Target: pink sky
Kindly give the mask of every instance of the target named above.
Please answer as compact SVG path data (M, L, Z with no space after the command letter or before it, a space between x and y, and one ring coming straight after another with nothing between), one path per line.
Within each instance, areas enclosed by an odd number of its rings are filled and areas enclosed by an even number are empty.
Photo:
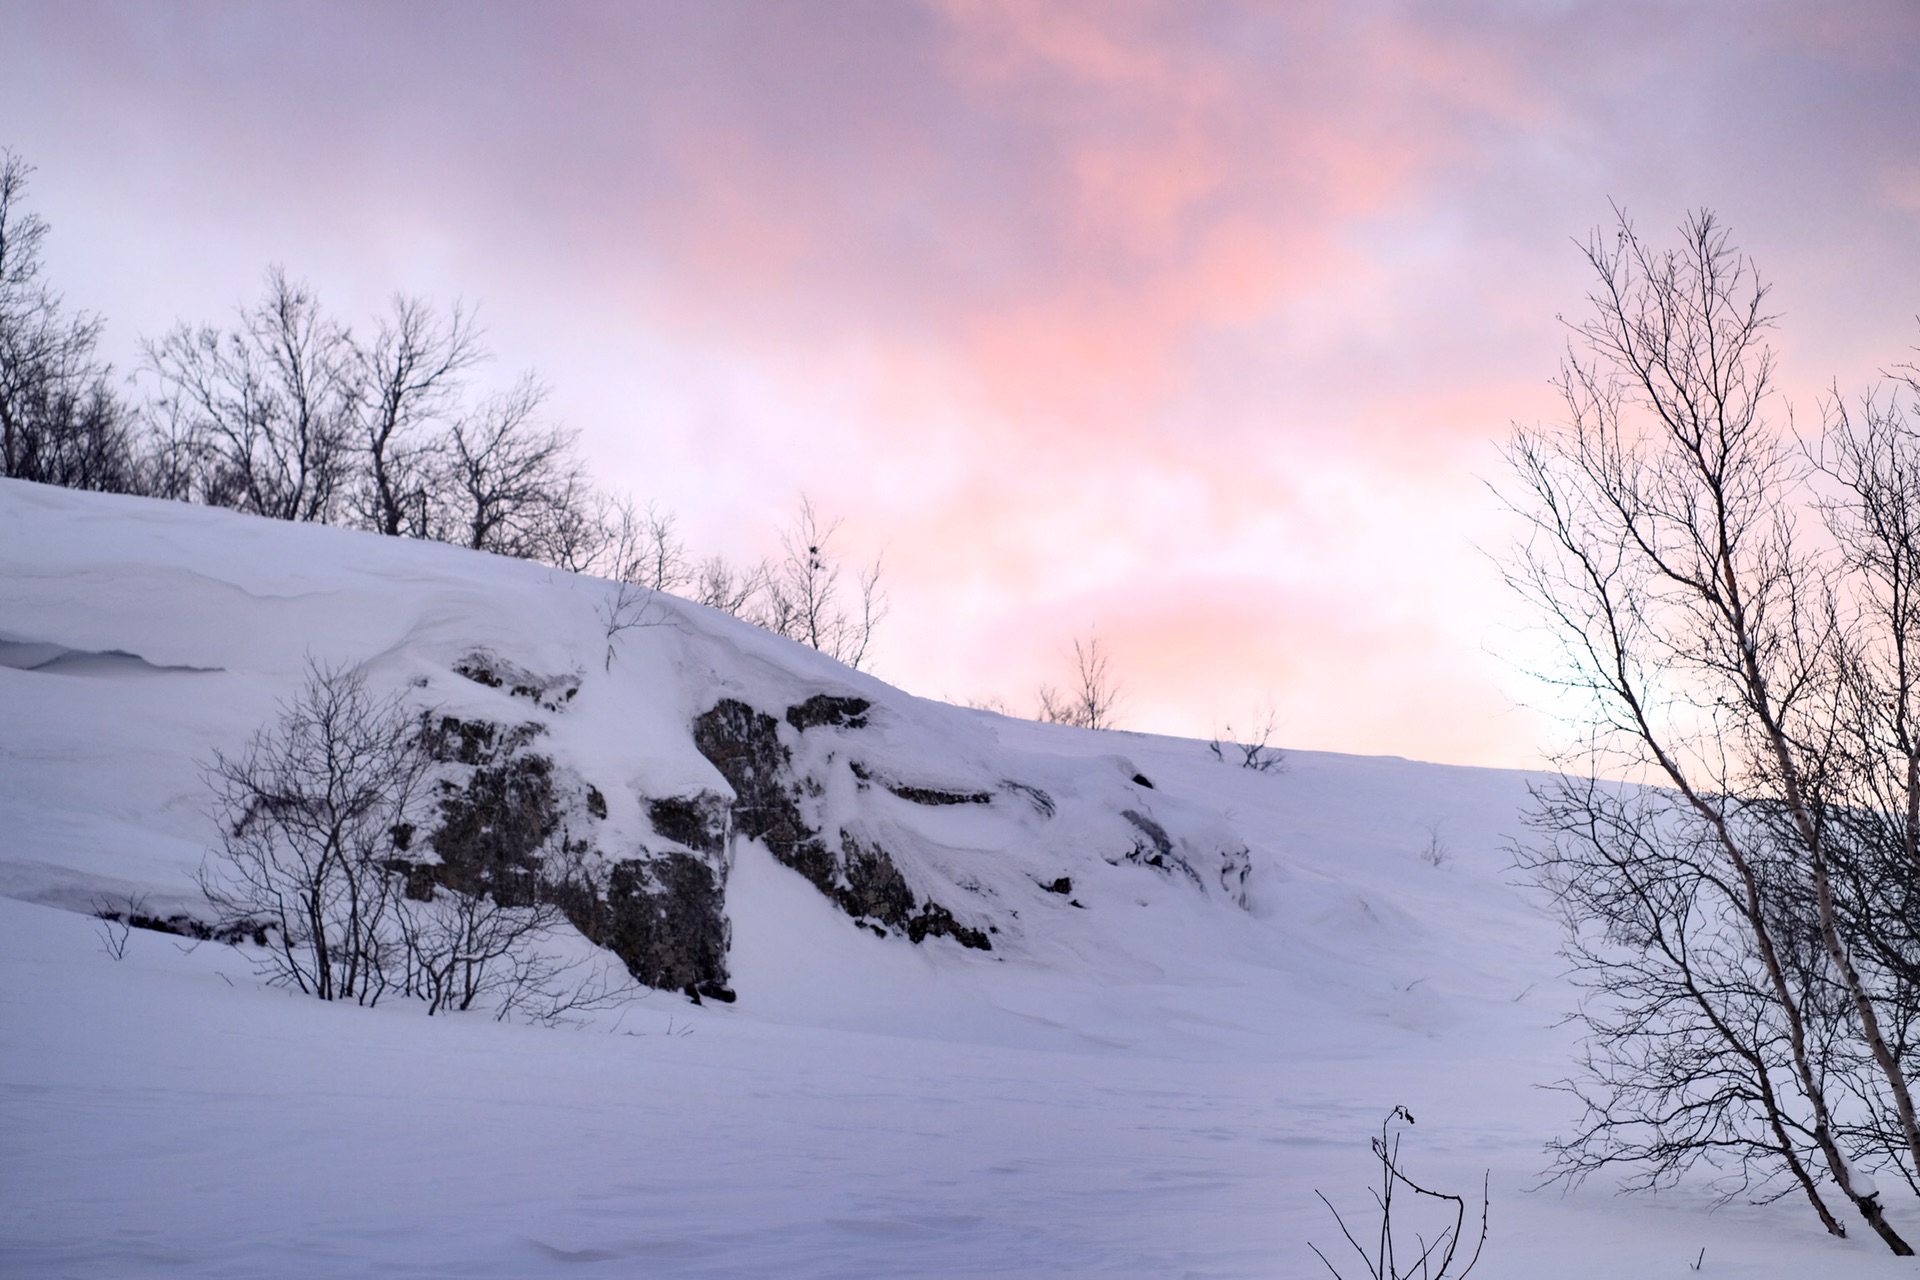
M886 551L893 602L875 667L913 692L1030 705L1035 684L1063 678L1069 641L1097 629L1127 687L1129 727L1203 735L1272 701L1286 745L1495 764L1533 763L1548 725L1511 664L1530 644L1485 555L1510 533L1485 489L1508 424L1549 416L1562 313L1578 313L1586 287L1573 241L1607 218L1611 198L1656 233L1699 205L1715 207L1775 283L1784 366L1806 421L1829 380L1855 386L1920 343L1920 9L1887 4L949 3L408 4L0 4L0 139L39 166L33 203L53 224L48 267L71 304L104 313L117 362L178 318L221 319L280 261L347 316L370 315L395 288L478 301L504 371L537 367L605 484L674 509L696 549L762 555L801 492L844 518L850 548Z

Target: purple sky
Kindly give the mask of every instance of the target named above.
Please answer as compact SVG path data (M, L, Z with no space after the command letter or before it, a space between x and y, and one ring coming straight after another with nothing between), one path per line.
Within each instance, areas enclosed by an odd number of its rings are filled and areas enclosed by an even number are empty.
M1532 763L1545 726L1509 663L1530 645L1485 555L1511 533L1485 489L1507 428L1554 412L1547 381L1586 286L1575 245L1618 203L1658 238L1694 206L1714 207L1774 283L1784 372L1804 427L1829 381L1855 387L1920 344L1920 7L1887 4L833 3L526 4L0 3L0 138L38 166L32 202L53 225L48 267L71 304L105 314L109 354L131 368L139 339L180 319L223 320L278 261L348 317L370 316L396 288L479 303L504 375L537 367L604 484L673 509L696 550L763 555L801 492L844 517L849 548L886 551L893 601L877 672L917 693L1030 705L1035 684L1063 677L1069 640L1097 628L1128 688L1129 727L1203 734L1272 700L1286 744L1478 763Z

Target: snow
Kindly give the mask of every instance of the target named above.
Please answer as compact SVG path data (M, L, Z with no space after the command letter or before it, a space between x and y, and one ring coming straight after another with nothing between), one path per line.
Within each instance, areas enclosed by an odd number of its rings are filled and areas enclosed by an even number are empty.
M1869 1235L1830 1241L1802 1204L1713 1206L1704 1190L1621 1198L1603 1184L1534 1190L1570 1103L1542 1086L1566 1074L1575 1042L1553 924L1509 865L1527 778L1516 773L1294 751L1279 775L1223 766L1197 742L1042 726L922 701L699 607L666 601L605 660L605 584L448 548L0 481L0 1274L28 1276L1304 1276L1323 1273L1308 1240L1346 1268L1317 1188L1352 1216L1368 1203L1370 1137L1395 1103L1416 1115L1402 1154L1428 1184L1465 1191L1490 1176L1492 1234L1476 1277L1625 1277L1706 1276L1909 1276ZM268 719L312 658L366 662L373 679L459 713L527 715L529 703L448 675L450 662L479 647L537 673L578 675L581 693L551 724L555 755L612 786L609 827L639 830L639 797L726 787L685 736L691 718L724 695L772 710L820 690L873 700L872 763L910 785L964 789L1010 776L1048 789L1061 815L1045 822L1001 792L991 804L834 810L918 851L911 873L1007 927L990 952L873 936L755 843L737 846L727 894L737 1005L695 1005L666 992L563 1028L325 1004L261 984L243 950L135 929L115 960L90 909L143 895L154 915L189 905L209 834L200 764ZM1117 804L1141 805L1196 850L1243 845L1252 866L1243 896L1101 857ZM784 737L805 753L854 749L831 730ZM1452 854L1437 868L1418 856L1434 829ZM1920 1222L1913 1196L1894 1191L1889 1216ZM1077 907L1035 881L1070 874Z

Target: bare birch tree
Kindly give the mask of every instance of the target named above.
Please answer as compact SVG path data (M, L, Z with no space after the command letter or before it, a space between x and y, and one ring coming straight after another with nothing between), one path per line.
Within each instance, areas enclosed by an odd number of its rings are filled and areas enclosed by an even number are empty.
M1566 764L1658 784L1662 800L1626 803L1605 787L1576 781L1540 793L1533 818L1544 839L1524 854L1568 910L1571 955L1587 986L1591 1055L1575 1089L1588 1104L1588 1122L1560 1148L1564 1171L1648 1161L1658 1176L1700 1160L1790 1179L1837 1234L1817 1180L1825 1178L1897 1254L1913 1251L1886 1220L1869 1166L1920 1167L1907 1053L1911 1006L1862 910L1874 890L1847 886L1867 865L1848 827L1914 811L1913 773L1899 755L1900 698L1900 639L1871 608L1871 558L1834 523L1841 554L1813 532L1815 477L1775 390L1765 286L1710 213L1688 219L1678 250L1654 251L1626 220L1585 247L1597 283L1561 371L1562 422L1516 433L1508 453L1530 532L1508 575L1562 641L1561 685L1580 705L1587 743ZM1886 486L1842 452L1838 464L1859 497ZM1862 445L1874 460L1902 459L1870 439Z

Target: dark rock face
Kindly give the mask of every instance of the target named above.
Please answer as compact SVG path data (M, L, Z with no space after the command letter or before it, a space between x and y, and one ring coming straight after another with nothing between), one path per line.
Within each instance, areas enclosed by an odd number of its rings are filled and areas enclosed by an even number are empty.
M822 726L839 726L854 729L864 728L867 723L866 713L872 705L867 700L857 697L820 694L787 709L785 718L795 729L803 731L810 728Z
M915 896L885 850L876 845L865 845L844 833L841 844L844 884L822 887L846 911L857 919L868 917L899 928L905 928L915 908Z
M787 782L791 774L791 755L778 739L777 721L742 702L726 698L694 721L694 745L718 770L737 793L730 813L735 832L764 841L781 863L794 867L819 884L818 875L831 873L832 856L803 821Z
M622 957L637 980L656 988L682 990L695 999L705 996L731 1003L735 994L724 984L730 932L724 909L722 881L704 860L685 853L668 852L646 860L627 860L614 864L604 897L582 911L588 920L581 932Z
M445 778L439 783L439 823L428 842L441 861L433 870L434 880L460 893L491 896L503 906L527 905L540 898L547 859L543 851L561 823L552 759L527 749L544 731L537 723L504 728L485 722L443 717L429 727L429 749L436 761L473 766L464 786Z
M465 780L442 778L437 799L439 823L426 839L439 862L399 862L410 896L430 898L438 885L515 907L543 900L556 903L585 938L617 954L636 980L649 985L728 1001L726 956L731 933L724 909L724 863L727 805L717 794L655 801L649 809L657 833L687 850L661 850L607 864L598 858L590 827L607 816L606 797L596 788L564 775L551 758L531 749L545 731L539 724L503 725L443 716L426 724L423 736L431 757L441 765L466 766ZM588 832L575 837L565 825L570 800L577 800L588 818Z
M490 762L501 754L517 751L545 732L540 724L530 723L509 727L482 720L463 720L449 715L427 721L423 731L424 744L431 758L438 762L478 766Z
M578 694L581 678L577 675L550 677L536 676L483 650L476 650L453 665L455 673L486 687L505 690L510 696L528 699L549 712L559 712Z
M935 806L966 804L989 804L992 800L991 792L958 792L901 784L890 784L887 789L897 796L922 805Z
M959 923L947 908L930 900L916 910L915 895L885 850L876 845L866 845L843 832L841 846L845 883L822 890L857 920L872 919L904 931L915 944L930 936L949 936L964 946L980 950L992 950L987 934Z
M136 928L203 941L216 941L234 945L246 940L263 947L269 945L269 932L276 928L269 922L250 919L233 920L223 925L213 925L185 913L175 913L165 917L154 916L130 905L126 911L110 908L101 908L94 913L96 919L123 923L130 928Z
M694 796L653 800L649 806L649 818L654 828L661 836L701 853L716 857L723 854L728 833L730 806L724 797L710 792L703 792Z
M732 1000L726 968L731 929L724 909L729 847L735 833L756 840L864 928L921 943L931 937L990 952L995 928L973 928L907 878L921 864L890 852L865 825L810 817L842 802L830 797L885 791L913 805L934 806L1014 804L1049 822L1058 812L1052 795L1008 778L988 790L961 790L905 782L888 775L881 742L866 734L871 706L865 699L821 693L771 715L735 698L720 701L692 722L693 744L730 785L733 797L709 791L640 800L654 834L642 845L603 851L611 806L602 790L565 769L541 749L547 726L435 715L422 721L422 740L438 769L435 821L393 833L400 856L388 865L407 876L407 893L427 899L443 888L513 906L545 902L558 906L587 939L618 954L635 980L700 999ZM1132 839L1107 861L1143 865L1207 890L1215 872L1142 807L1121 809ZM565 682L542 679L495 661L461 668L466 677L552 709L566 703ZM1220 889L1240 893L1248 865L1243 851L1222 860ZM1072 877L1035 884L1078 908ZM431 850L432 862L406 857L408 849ZM885 817L877 830L911 832Z
M695 746L721 773L737 793L732 813L734 831L763 841L778 861L798 872L857 921L878 923L905 932L916 944L929 936L948 936L970 948L991 950L987 934L957 922L949 909L930 900L921 904L886 850L840 831L837 850L805 823L797 800L811 780L796 776L789 750L778 740L778 720L736 700L725 699L694 721ZM799 730L824 726L863 728L868 705L864 700L819 695L786 710L786 721ZM975 802L970 794L955 800L921 801L927 803Z
M991 943L985 933L961 924L955 920L947 909L930 901L922 912L907 922L908 937L917 944L929 936L950 936L962 946L980 950L991 950Z
M1198 887L1204 888L1203 879L1190 863L1177 852L1166 830L1153 819L1129 808L1120 813L1140 834L1124 859L1171 873L1176 870L1184 874Z
M1010 792L1023 796L1031 805L1036 813L1045 819L1052 819L1056 812L1056 806L1052 797L1045 791L1029 785L1009 779L1003 779L999 785Z

